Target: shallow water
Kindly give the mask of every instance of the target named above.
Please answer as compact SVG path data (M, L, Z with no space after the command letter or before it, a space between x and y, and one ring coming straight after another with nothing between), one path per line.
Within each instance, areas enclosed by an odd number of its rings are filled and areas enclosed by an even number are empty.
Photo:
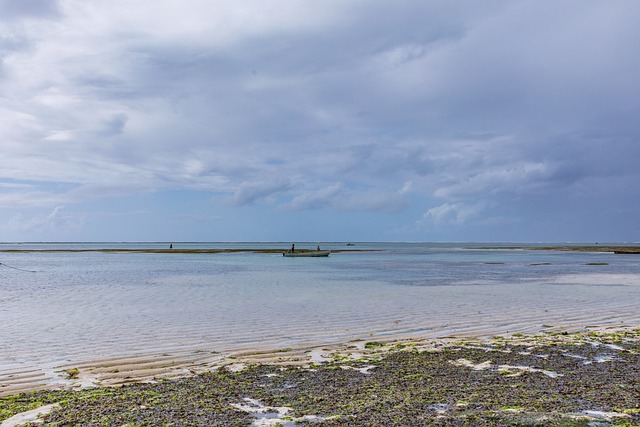
M533 332L550 327L565 328L615 324L640 325L640 255L522 250L493 250L467 249L468 244L360 244L350 247L337 243L321 245L323 249L374 249L378 251L333 253L329 258L285 258L277 254L232 253L216 254L179 254L75 252L0 252L0 305L0 371L35 366L53 366L66 362L151 352L204 347L223 352L245 347L284 347L391 336L413 336L487 335L518 332ZM139 247L167 247L159 244L32 244L15 245L3 244L0 249ZM287 247L287 244L189 244L198 248L227 247ZM12 269L5 266L37 271L33 273ZM174 243L174 248L188 246ZM300 248L316 246L299 244Z

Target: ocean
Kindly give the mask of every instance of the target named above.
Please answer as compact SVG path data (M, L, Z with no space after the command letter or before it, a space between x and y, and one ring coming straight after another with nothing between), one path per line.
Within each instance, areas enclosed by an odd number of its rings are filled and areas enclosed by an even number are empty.
M578 330L588 326L640 325L640 255L616 255L612 253L533 250L539 244L443 243L319 243L322 249L353 251L332 253L328 258L284 258L280 254L241 252L211 254L177 253L178 249L245 248L290 248L290 243L172 243L176 253L153 253L78 251L102 249L167 249L170 243L0 243L0 372L11 372L136 354L199 349L226 352L249 348L279 348L400 337L487 336L499 334L534 333L546 330ZM318 243L296 243L296 248L315 248ZM514 251L510 246L526 247Z

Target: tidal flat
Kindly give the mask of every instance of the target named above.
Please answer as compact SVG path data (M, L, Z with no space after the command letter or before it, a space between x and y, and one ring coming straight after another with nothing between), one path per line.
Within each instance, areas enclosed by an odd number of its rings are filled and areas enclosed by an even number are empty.
M354 341L338 346L305 350L285 349L271 353L238 354L227 358L215 369L183 378L128 384L122 386L34 392L12 395L0 399L0 426L16 425L10 419L17 414L45 406L37 420L45 426L300 426L308 425L345 426L640 426L640 329L623 329L611 331L557 332L534 335L514 334L510 336L467 340L458 339L379 341Z
M546 246L543 245L539 246L501 246L497 247L493 246L485 246L469 248L469 249L482 250L496 249L501 250L532 250L549 251L572 252L608 252L620 254L640 254L640 246L634 245L566 245Z

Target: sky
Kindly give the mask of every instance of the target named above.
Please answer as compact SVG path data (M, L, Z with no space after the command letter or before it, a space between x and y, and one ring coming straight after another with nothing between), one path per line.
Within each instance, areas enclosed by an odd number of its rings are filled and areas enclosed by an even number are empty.
M447 241L640 242L640 2L633 0L320 0L160 0L141 2L122 0L0 0L0 241Z

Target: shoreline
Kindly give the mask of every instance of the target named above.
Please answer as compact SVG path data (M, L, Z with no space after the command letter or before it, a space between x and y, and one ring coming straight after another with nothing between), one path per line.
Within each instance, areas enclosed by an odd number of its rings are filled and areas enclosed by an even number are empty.
M559 331L529 335L516 333L508 337L499 336L476 338L453 337L434 339L357 340L335 345L238 352L228 356L199 353L202 358L180 376L163 376L155 372L152 361L139 365L140 371L119 371L127 381L86 389L79 387L91 368L83 366L65 367L77 386L67 390L0 397L0 420L45 405L52 413L44 417L47 422L70 422L84 425L108 417L119 425L140 422L145 419L164 420L172 424L191 425L200 422L193 418L206 413L211 419L205 425L230 425L233 418L241 425L262 419L264 425L300 425L296 422L324 421L322 425L427 425L438 420L438 425L460 425L465 422L480 426L514 425L585 426L595 422L599 425L637 425L640 421L640 402L636 399L640 380L640 329L616 325L577 332ZM124 360L102 360L101 372L121 370ZM171 355L167 354L154 362L171 365ZM151 374L144 378L131 376L144 370ZM214 367L208 365L207 358L218 358ZM214 406L211 392L222 397ZM269 424L262 417L266 413L273 422ZM176 412L175 406L187 407Z
M539 326L535 328L531 326L512 330L480 328L472 332L442 333L433 335L394 334L387 336L358 337L342 342L322 342L285 347L276 347L260 345L238 347L226 350L204 346L177 349L161 348L152 351L50 363L43 366L23 366L0 369L0 398L21 393L43 390L78 389L89 387L116 387L134 383L141 383L163 379L173 379L189 377L221 368L255 364L307 367L331 359L331 354L340 353L347 358L361 357L367 353L363 346L370 341L392 346L405 345L424 347L468 340L486 342L497 336L514 337L530 337L624 331L640 329L640 325L619 324L615 324Z

